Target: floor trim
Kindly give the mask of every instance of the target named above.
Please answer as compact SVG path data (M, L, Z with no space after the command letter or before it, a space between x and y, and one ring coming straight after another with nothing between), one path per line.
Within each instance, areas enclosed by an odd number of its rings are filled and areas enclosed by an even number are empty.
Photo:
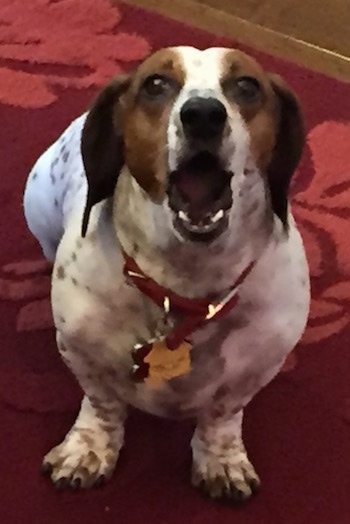
M230 14L190 0L123 0L128 3L149 9L179 21L187 23L202 29L235 39L247 45L282 58L287 59L314 71L320 72L338 79L350 82L350 58L283 34L252 23Z

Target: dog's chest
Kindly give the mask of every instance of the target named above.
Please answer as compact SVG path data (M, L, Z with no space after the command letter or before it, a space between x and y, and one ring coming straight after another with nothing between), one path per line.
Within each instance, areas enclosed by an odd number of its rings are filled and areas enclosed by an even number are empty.
M189 372L183 375L164 382L162 386L153 386L135 381L132 375L133 363L133 345L154 337L154 327L158 326L160 334L162 327L162 315L151 314L149 309L147 315L142 315L143 307L136 316L123 316L123 334L118 327L109 331L105 340L104 349L95 363L96 368L100 367L106 370L111 387L129 403L140 409L157 415L176 418L193 416L210 403L221 386L229 383L237 409L246 403L275 373L275 366L279 367L285 355L286 348L282 344L273 345L262 353L261 348L265 345L263 340L253 346L253 339L248 335L250 328L249 309L242 305L220 320L214 321L194 333L189 337L193 345L190 353L191 365ZM124 311L137 310L136 303L129 302ZM118 317L118 309L105 321L110 327L113 317ZM140 338L141 331L145 338Z
M112 285L104 297L94 297L76 329L73 346L78 343L91 363L92 373L103 375L106 384L127 402L143 410L157 415L177 418L194 415L210 401L220 387L227 381L232 384L238 405L248 396L259 389L264 380L264 374L279 357L275 355L266 355L263 361L259 356L259 344L252 350L248 345L247 352L242 352L242 347L250 328L250 307L241 302L229 314L218 320L213 320L204 327L196 331L189 337L192 344L190 355L191 361L190 372L165 382L163 386L155 387L135 381L132 375L134 348L135 344L143 344L156 337L172 331L173 327L166 324L163 312L135 288L124 282L115 286L114 293ZM256 383L251 383L253 377Z
M111 387L116 388L116 393L125 397L128 402L141 409L158 415L178 417L194 414L210 400L223 382L226 373L230 374L232 380L232 369L236 368L237 373L242 377L242 367L246 375L250 366L240 361L239 351L234 346L234 335L235 327L248 322L241 310L234 312L220 321L214 321L192 333L188 338L191 342L190 359L190 368L188 372L175 378L164 381L163 385L156 386L137 381L133 374L134 357L136 353L133 346L146 343L150 340L165 334L171 334L177 326L176 322L170 326L164 321L163 314L148 301L137 295L133 301L133 292L120 295L120 307L111 308L103 320L105 340L95 360L95 365L107 371ZM232 346L231 351L227 351L228 342Z
M77 348L89 364L89 372L103 377L103 381L115 394L124 398L126 402L146 411L159 415L179 417L196 413L211 401L220 386L229 384L238 407L251 399L254 394L274 376L288 353L297 341L304 327L308 303L307 273L303 253L300 249L300 260L292 264L284 252L274 254L274 264L283 267L283 271L271 271L270 255L260 262L249 282L245 282L238 304L226 315L219 320L214 320L192 334L191 368L188 373L168 381L163 386L156 388L135 382L131 376L133 365L133 349L136 344L144 344L155 337L165 334L169 328L164 324L164 312L136 288L128 284L123 275L121 257L112 260L104 250L99 250L90 242L78 249L77 256L71 256L71 247L76 241L67 236L61 246L64 271L58 261L55 268L52 297L56 326L73 350ZM288 293L280 293L286 282L284 271L288 271ZM63 260L71 260L70 265Z

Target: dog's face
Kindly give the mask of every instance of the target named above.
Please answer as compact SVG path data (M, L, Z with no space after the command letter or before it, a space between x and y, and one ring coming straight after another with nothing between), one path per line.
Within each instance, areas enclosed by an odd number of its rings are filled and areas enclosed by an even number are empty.
M113 194L120 170L126 165L129 171L152 201L165 207L171 226L179 238L188 241L210 241L218 237L228 227L230 215L242 186L242 180L253 170L259 170L269 190L269 201L273 211L287 225L287 195L290 179L301 155L304 138L302 121L298 103L293 93L279 78L268 74L251 58L239 51L214 47L203 51L187 47L162 49L149 57L130 75L116 78L100 93L88 116L82 138L82 153L89 186L88 200L84 222L85 231L91 207L99 201Z

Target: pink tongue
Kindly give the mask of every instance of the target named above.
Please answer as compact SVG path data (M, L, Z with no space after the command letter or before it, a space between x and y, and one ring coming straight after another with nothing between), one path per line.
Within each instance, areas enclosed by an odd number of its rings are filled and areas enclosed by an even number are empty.
M190 207L195 206L195 207L208 205L212 200L212 186L206 176L202 174L184 172L177 175L176 185L184 200L187 201Z

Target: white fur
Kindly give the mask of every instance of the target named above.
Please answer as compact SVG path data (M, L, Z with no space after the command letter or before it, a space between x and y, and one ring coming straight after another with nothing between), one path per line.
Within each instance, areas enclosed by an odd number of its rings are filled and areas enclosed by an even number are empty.
M180 119L180 110L184 103L193 95L205 98L212 97L218 99L226 107L230 129L230 134L224 138L221 148L226 163L225 168L235 173L241 173L247 165L247 156L249 149L250 137L240 113L229 104L221 89L220 80L224 73L224 59L227 49L223 48L211 48L203 51L190 47L183 47L179 49L183 66L186 73L184 85L173 107L169 121L168 134L169 169L173 171L177 168L179 157L186 146Z
M286 357L298 341L305 327L309 305L309 286L308 269L301 238L290 213L288 235L276 217L268 230L261 227L267 211L264 184L261 175L252 163L248 130L238 112L233 111L226 102L219 84L225 50L215 49L202 52L189 48L180 48L178 52L182 59L186 73L186 82L172 110L168 131L169 165L173 169L184 144L176 133L181 105L195 88L202 95L213 93L224 102L229 112L231 131L223 148L230 169L235 172L232 182L233 202L228 231L210 245L189 244L178 238L171 226L171 215L166 200L160 205L154 204L132 178L125 167L121 173L113 202L104 202L94 207L86 239L81 239L81 221L86 192L80 149L80 138L85 115L74 121L61 137L38 161L28 179L24 202L29 228L38 239L47 257L55 260L52 293L52 301L55 323L65 349L60 352L79 380L87 396L96 400L95 412L85 406L74 428L81 423L98 432L100 406L115 405L115 414L109 410L110 424L122 434L120 406L130 404L152 413L166 416L194 414L207 422L193 440L195 468L209 485L211 471L231 471L228 481L246 494L250 494L249 479L257 478L246 456L241 439L241 425L235 413L240 412L258 391L278 373ZM130 378L132 347L153 337L157 330L164 330L162 311L126 282L122 272L121 246L131 253L136 242L138 249L132 254L144 272L160 284L186 296L205 296L210 292L226 292L251 260L257 260L255 268L241 287L239 305L221 321L215 321L193 335L194 348L201 348L194 361L191 374L155 390L143 384L135 385ZM46 458L54 466L53 481L64 475L79 477L76 454L86 456L86 443L82 444L76 437L69 437L56 452ZM216 394L224 386L232 392L224 398L227 417L217 420L209 416ZM218 441L217 456L202 448L199 433ZM239 445L223 452L220 439L228 431L233 433ZM96 450L106 450L108 430L102 429ZM59 469L62 456L68 460L72 454L71 467ZM120 444L107 443L114 451L113 463L117 460ZM62 159L62 142L70 154L67 162ZM55 185L50 178L50 168L54 163ZM253 201L257 203L254 213L246 213ZM248 177L244 176L245 167L254 168ZM244 321L242 327L234 328L237 319ZM207 357L201 362L201 352ZM217 463L219 453L222 466ZM90 475L95 479L95 469Z

